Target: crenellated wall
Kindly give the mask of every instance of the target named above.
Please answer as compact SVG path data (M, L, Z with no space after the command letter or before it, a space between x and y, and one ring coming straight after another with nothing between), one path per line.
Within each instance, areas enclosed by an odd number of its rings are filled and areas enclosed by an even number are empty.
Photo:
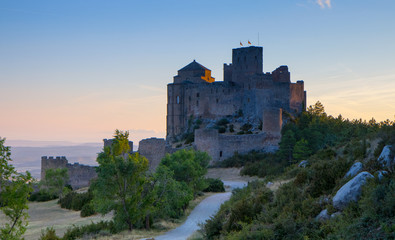
M47 169L66 168L68 169L69 180L68 182L75 190L80 188L89 186L91 180L97 177L97 173L96 172L95 167L84 165L77 163L72 164L68 163L68 161L65 156L59 157L51 157L43 156L41 159L41 179L44 179L45 175L45 172Z

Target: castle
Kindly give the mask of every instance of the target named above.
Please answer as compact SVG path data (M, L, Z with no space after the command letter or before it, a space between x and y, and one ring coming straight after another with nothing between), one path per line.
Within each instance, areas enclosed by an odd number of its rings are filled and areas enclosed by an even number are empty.
M232 64L224 64L224 81L216 81L211 75L211 70L194 61L178 71L178 75L174 77L173 83L168 84L167 125L166 143L170 144L182 141L189 134L194 134L193 145L197 150L207 151L215 162L231 156L236 152L243 153L253 150L260 150L273 151L277 149L284 115L293 116L300 114L305 108L306 102L306 94L303 81L290 82L290 73L287 66L281 66L272 72L263 73L263 47L249 46L232 50ZM219 126L214 124L222 120L233 126L233 135L231 130L219 133ZM234 131L235 126L246 131Z
M161 159L168 153L172 153L181 148L191 148L207 152L211 157L213 162L222 160L232 156L235 152L246 153L253 150L260 151L274 151L278 149L283 121L290 117L298 115L306 108L306 94L303 81L291 82L290 73L287 66L280 66L272 72L263 73L263 47L251 46L233 49L231 64L224 64L224 81L216 81L211 75L211 70L194 61L178 71L173 82L167 85L168 98L167 107L167 131L166 140L161 138L152 138L141 140L139 144L138 152L149 160L150 170L154 170L159 164ZM77 164L69 164L65 158L52 158L42 157L42 179L46 168L67 167L69 171L71 185L78 187L89 184L89 180L96 176L94 168ZM112 140L104 139L104 146L111 145ZM129 142L130 148L133 153L133 143Z

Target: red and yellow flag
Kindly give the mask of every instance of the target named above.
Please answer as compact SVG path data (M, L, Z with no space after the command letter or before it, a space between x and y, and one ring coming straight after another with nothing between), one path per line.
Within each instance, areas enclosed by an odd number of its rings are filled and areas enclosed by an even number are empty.
M248 44L251 45L251 43L248 39Z

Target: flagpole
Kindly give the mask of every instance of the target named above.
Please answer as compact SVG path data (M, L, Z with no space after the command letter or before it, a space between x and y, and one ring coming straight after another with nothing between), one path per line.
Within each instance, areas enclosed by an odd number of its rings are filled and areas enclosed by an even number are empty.
M258 34L258 47L260 45L259 38L259 31Z

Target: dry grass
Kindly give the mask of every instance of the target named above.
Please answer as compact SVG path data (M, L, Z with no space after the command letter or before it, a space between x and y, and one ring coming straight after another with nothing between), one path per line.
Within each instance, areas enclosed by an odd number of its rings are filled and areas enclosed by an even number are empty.
M28 213L30 217L28 220L29 224L26 232L24 236L26 240L37 240L41 235L41 230L49 227L53 227L56 231L57 235L62 236L68 228L74 225L80 226L103 220L107 220L112 219L110 215L105 216L97 215L89 217L83 218L80 217L80 212L60 208L56 200L46 202L37 202L29 203L29 208ZM4 215L0 215L0 224L4 223L6 219Z
M206 176L208 178L218 178L225 181L241 181L248 182L259 179L258 177L254 176L255 177L246 176L242 176L241 177L240 172L242 168L209 168L207 173Z

